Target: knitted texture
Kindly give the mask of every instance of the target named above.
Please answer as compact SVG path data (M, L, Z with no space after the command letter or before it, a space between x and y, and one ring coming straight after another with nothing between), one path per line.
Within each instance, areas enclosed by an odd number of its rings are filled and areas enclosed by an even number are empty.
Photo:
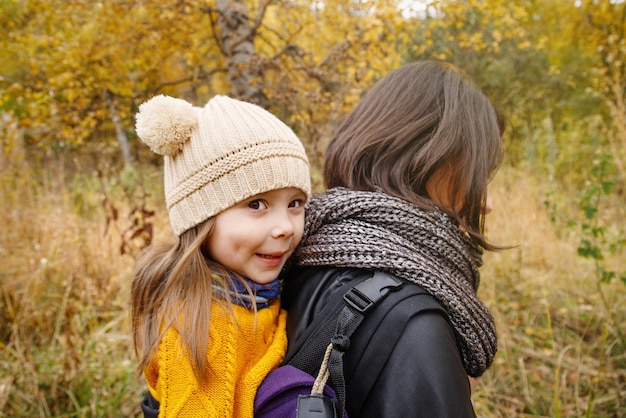
M257 194L280 188L293 187L300 189L308 195L310 191L309 164L303 145L290 128L270 113L258 106L223 96L215 96L202 108L197 108L183 100L159 95L142 104L136 117L136 130L139 137L155 152L164 156L164 192L172 230L178 235L237 203Z
M236 322L231 317L224 307L214 304L211 312L210 343L208 355L208 383L202 386L198 385L179 336L175 330L169 329L160 344L158 354L143 372L152 395L160 402L159 417L171 417L252 418L255 395L258 387L269 372L278 367L284 357L287 341L285 329L286 323L286 311L280 309L279 302L275 301L269 307L258 311L255 319L253 311L241 306L233 306Z
M470 376L479 376L491 365L497 349L496 329L492 316L476 294L479 284L479 268L482 264L482 250L471 242L450 217L438 211L424 211L406 201L376 192L353 191L342 188L334 188L321 195L314 195L308 205L304 237L294 256L295 264L301 266L326 266L360 268L385 271L421 286L440 302L448 313L456 334L465 369Z

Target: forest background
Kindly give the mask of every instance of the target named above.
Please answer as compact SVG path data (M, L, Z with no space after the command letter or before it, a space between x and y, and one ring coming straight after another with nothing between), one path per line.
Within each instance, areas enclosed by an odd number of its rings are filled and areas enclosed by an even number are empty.
M144 383L134 375L135 360L129 332L129 286L134 258L147 243L171 236L162 197L161 162L134 135L134 115L140 103L159 93L183 97L200 107L214 94L227 94L265 106L292 127L304 141L312 163L315 189L323 190L320 171L326 142L350 109L378 78L404 63L424 59L446 60L466 69L507 118L505 164L493 181L494 211L487 221L488 235L494 243L516 245L513 249L486 255L479 292L495 316L499 332L499 351L491 369L482 377L473 399L479 417L543 416L558 417L626 417L626 266L624 261L626 200L626 6L622 0L451 0L429 1L369 0L191 0L161 1L1 0L0 11L0 417L81 417L138 416Z

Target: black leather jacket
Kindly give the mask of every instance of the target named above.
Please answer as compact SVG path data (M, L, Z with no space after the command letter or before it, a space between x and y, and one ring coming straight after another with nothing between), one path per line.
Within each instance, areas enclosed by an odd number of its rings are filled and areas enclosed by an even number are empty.
M475 417L470 397L471 393L468 378L462 364L453 330L441 309L421 312L409 320L397 341L372 343L377 327L386 327L385 314L394 302L394 298L386 297L377 308L370 312L352 337L350 346L344 356L344 374L346 385L346 410L350 418L457 417ZM350 282L371 273L355 269L340 269L332 268L311 268L287 274L282 295L283 306L289 311L287 330L290 343L295 341L310 324L332 294ZM371 368L367 359L375 358L382 344L392 344L390 353L377 376L371 376ZM362 393L361 384L364 380L375 381L369 393Z

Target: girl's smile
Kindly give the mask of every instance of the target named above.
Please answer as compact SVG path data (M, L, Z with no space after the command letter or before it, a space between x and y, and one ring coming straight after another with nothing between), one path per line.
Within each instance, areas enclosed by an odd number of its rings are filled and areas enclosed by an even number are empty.
M272 255L268 254L257 254L268 266L272 266L274 267L281 264L283 260L284 255L288 253L284 252L282 253Z

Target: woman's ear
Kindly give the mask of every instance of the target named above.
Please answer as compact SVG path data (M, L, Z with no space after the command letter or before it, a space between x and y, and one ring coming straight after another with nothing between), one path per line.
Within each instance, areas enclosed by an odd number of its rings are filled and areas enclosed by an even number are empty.
M426 184L426 190L431 200L439 206L444 209L451 211L453 207L457 207L460 199L457 196L456 200L452 195L453 189L451 178L452 169L449 163L438 168L430 177ZM454 199L456 201L453 206Z

